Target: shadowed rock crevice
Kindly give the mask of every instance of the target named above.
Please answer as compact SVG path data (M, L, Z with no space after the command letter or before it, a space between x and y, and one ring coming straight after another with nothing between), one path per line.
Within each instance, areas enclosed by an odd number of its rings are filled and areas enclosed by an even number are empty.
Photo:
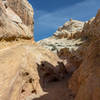
M31 100L74 100L75 97L74 94L73 95L70 89L68 89L68 80L70 79L71 75L67 72L63 63L62 62L58 62L58 65L56 66L54 66L48 62L44 61L42 61L41 64L37 64L38 66L38 71L40 78L40 84L44 92L45 90L46 94L42 96L36 98L32 97L34 98Z
M54 66L48 62L44 61L42 62L40 63L42 64L37 64L38 66L38 70L40 78L41 81L40 80L40 84L42 81L42 83L44 86L45 88L46 86L49 82L55 82L60 81L66 77L67 72L63 63L64 62L58 62L58 65L56 66Z

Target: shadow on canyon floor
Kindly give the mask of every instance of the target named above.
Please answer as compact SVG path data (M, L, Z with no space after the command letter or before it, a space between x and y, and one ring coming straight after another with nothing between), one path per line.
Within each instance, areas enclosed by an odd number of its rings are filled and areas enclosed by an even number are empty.
M43 62L40 63L42 64L37 64L38 66L38 70L40 78L40 84L43 90L44 91L48 93L38 98L32 99L33 100L73 100L75 96L72 94L71 90L68 89L68 81L71 75L71 73L66 72L65 68L62 62L58 62L58 65L55 67L51 64L45 61Z

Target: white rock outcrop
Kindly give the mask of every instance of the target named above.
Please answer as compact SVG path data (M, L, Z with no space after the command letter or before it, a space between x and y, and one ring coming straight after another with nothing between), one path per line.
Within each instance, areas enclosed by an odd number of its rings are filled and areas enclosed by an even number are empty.
M58 51L63 48L76 49L79 47L77 46L81 44L81 41L79 40L74 40L74 35L79 33L80 31L81 33L84 25L84 22L79 21L75 20L71 20L67 22L61 27L59 28L58 29L54 34L53 36L43 40L40 40L38 43L42 45L44 47L54 52L57 52L58 49Z

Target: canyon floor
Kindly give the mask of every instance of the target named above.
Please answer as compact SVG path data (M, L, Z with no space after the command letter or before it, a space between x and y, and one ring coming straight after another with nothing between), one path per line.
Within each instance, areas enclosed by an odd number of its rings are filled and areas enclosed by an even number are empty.
M74 100L74 96L71 91L68 87L68 81L70 77L70 75L66 76L65 77L65 78L59 81L56 80L51 82L47 84L47 85L43 90L47 93L45 95L34 98L30 97L33 98L30 100ZM25 100L29 100L31 99L27 99Z

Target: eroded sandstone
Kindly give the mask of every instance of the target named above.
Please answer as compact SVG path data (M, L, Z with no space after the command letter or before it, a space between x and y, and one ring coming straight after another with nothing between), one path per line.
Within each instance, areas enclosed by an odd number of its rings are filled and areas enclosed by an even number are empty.
M0 3L0 27L1 25L0 30L0 40L4 39L9 41L10 40L16 39L19 38L29 39L33 38L33 23L34 25L33 16L33 12L32 8L29 4L27 0L20 1L16 2L18 1L15 2L14 0L10 1L12 0L1 0ZM22 6L26 7L24 9L19 7L23 7ZM17 6L13 5L15 4L19 5ZM26 15L24 18L25 13ZM16 8L17 12L15 10ZM19 11L19 15L18 13ZM23 18L22 16L23 14ZM19 9L21 10L18 10Z
M94 19L92 19L84 24L84 22L77 21L72 19L64 24L63 26L59 28L55 34L51 38L43 40L39 43L48 49L45 49L38 44L32 41L33 33L33 27L34 23L33 16L34 12L31 6L27 0L1 0L0 3L0 100L99 100L100 98L100 67L99 69L100 63L100 43L99 34L100 10ZM56 54L52 52L58 53Z
M60 65L56 63L58 62L56 61L60 61L57 56L56 56L49 51L42 48L36 45L34 45L27 43L28 44L24 43L26 44L21 44L13 46L8 48L2 49L0 51L0 71L0 100L23 100L29 96L33 94L36 95L43 95L44 93L43 89L41 85L45 83L40 83L40 75L38 74L43 73L44 73L46 73L41 75L43 75L41 78L42 79L44 79L44 76L45 75L49 73L48 81L50 77L51 79L57 77L58 71L59 73L59 68L55 66ZM43 71L43 70L39 72L39 67L38 65L42 63L42 61L48 62L49 63L45 65L45 62L44 64L44 72ZM41 69L43 66L40 66ZM43 80L43 82L45 81L47 80ZM48 69L49 67L49 70L45 70ZM51 56L53 57L48 57ZM51 69L51 73L50 71ZM53 65L50 65L51 64Z

